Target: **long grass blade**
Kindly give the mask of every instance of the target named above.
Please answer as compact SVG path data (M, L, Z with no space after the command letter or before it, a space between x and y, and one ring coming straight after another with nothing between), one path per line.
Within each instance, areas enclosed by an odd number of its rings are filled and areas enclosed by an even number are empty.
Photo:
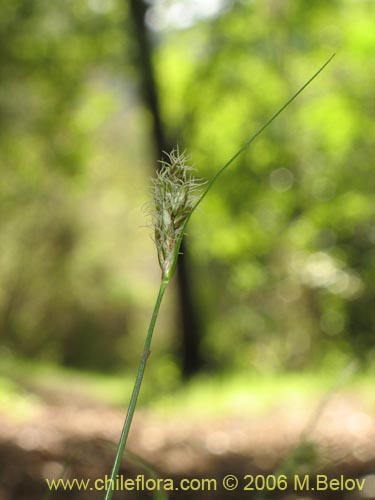
M169 276L172 276L176 266L179 252L186 227L190 219L190 217L206 196L220 175L243 153L244 153L257 137L292 103L315 79L326 67L332 60L336 54L333 54L290 98L273 114L269 120L263 124L234 154L217 172L207 183L203 192L192 209L184 224L176 249L175 259Z

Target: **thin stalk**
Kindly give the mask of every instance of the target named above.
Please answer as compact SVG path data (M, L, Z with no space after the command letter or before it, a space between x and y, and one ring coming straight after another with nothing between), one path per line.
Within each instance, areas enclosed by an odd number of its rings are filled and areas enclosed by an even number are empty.
M160 286L147 334L142 355L140 361L136 378L127 413L120 438L113 467L111 473L109 484L105 497L105 500L112 500L113 492L113 488L117 474L118 474L126 444L138 398L147 361L150 354L150 348L155 325L165 290L170 280L162 280Z
M186 227L192 214L205 197L217 179L234 161L237 157L247 149L250 145L303 91L323 70L330 62L336 54L333 54L320 68L284 105L280 107L262 127L245 142L214 176L210 179L201 195L186 217L181 229L172 254L172 265L167 270L163 270L162 279L154 309L145 342L143 352L140 361L137 375L129 406L120 438L108 488L104 500L112 500L113 492L113 486L120 467L134 413L145 369L148 358L150 354L150 348L156 321L164 293L167 286L174 273L176 267L179 251ZM163 230L165 221L162 215L162 226L158 229ZM166 207L161 204L162 209Z

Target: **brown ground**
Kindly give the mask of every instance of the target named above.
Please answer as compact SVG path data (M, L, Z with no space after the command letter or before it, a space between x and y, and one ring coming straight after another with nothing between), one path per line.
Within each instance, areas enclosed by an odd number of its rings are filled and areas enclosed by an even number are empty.
M260 416L241 415L228 417L218 415L214 418L199 419L187 416L169 419L142 411L137 413L129 441L129 449L146 459L162 478L218 478L217 492L174 492L170 499L191 499L228 500L240 498L255 498L254 493L240 491L247 482L243 477L247 474L270 474L287 456L289 473L304 475L309 469L320 474L326 473L336 477L343 473L347 478L362 477L375 472L375 436L372 417L353 396L332 396L313 425L308 422L314 412L308 408L288 408L278 407ZM123 411L108 408L102 404L78 395L66 388L66 395L44 394L42 405L27 419L12 419L0 414L0 500L44 500L46 493L45 478L59 477L65 463L66 467L65 477L97 478L109 473L115 450L114 445L118 438L122 425ZM272 493L267 498L309 499L313 498L352 499L375 498L374 475L366 479L365 495L332 492ZM53 493L52 499L103 499L103 493L94 492L60 491ZM233 493L223 490L220 482L226 474L235 474L239 477L241 486ZM135 495L131 493L117 493L114 498L144 499L153 498L151 494L143 491ZM133 477L143 472L139 467L125 463L121 472ZM293 460L290 454L306 430L310 443L301 443Z

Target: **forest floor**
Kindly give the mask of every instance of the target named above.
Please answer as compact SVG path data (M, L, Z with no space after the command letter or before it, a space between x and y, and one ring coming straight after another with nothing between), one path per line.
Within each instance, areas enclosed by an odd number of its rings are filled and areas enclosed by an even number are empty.
M271 397L272 401L262 405L259 401L246 399L252 385L237 392L228 409L218 397L216 405L213 392L217 391L217 386L204 387L193 397L195 389L173 395L162 404L143 406L136 414L129 441L129 449L144 460L162 478L171 478L177 482L182 478L214 478L217 483L216 491L175 491L168 495L170 499L197 499L228 500L240 498L256 498L254 492L242 490L250 480L246 475L268 475L276 471L288 473L288 477L323 474L333 477L366 478L363 491L296 491L291 488L286 492L271 492L266 498L285 498L289 500L321 498L343 499L347 500L375 498L375 436L373 416L374 400L368 385L366 390L361 392L354 386L348 389L336 388L318 393L307 388L304 393L284 392L294 384L280 380L280 398ZM49 496L46 486L46 478L102 478L109 473L124 416L124 410L97 395L78 377L71 376L58 382L30 376L29 381L21 377L24 391L22 397L16 396L14 381L3 392L0 415L0 500L89 499L103 499L103 493L95 491L64 491L60 489ZM128 456L120 472L132 478L145 473L144 465L135 456ZM239 480L239 485L235 492L225 491L222 481L227 474L235 474ZM146 499L155 497L145 490L138 492L117 493L114 498ZM177 407L171 411L170 402L175 401Z

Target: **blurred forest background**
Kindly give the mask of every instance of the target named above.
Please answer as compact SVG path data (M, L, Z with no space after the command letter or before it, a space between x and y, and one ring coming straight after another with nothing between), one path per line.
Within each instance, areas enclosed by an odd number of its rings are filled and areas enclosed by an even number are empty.
M111 372L133 369L137 363L160 277L147 210L150 180L162 151L176 144L190 152L199 177L209 179L237 149L333 52L338 53L332 64L220 179L190 224L182 264L163 306L153 348L151 368L155 380L167 385L198 372L240 370L271 373L345 365L355 357L366 367L374 358L374 223L373 108L374 2L345 0L320 1L162 0L148 2L117 0L1 0L0 31L1 206L0 302L1 359L27 359L82 369Z
M293 474L306 465L340 474L344 471L358 477L373 472L373 420L375 351L374 166L374 3L370 0L147 0L0 0L0 500L40 500L45 491L45 477L56 477L72 462L70 477L97 477L109 472L119 434L160 279L160 272L149 223L150 181L164 152L177 145L191 154L199 178L209 179L266 120L335 52L334 61L222 176L192 218L177 272L162 306L140 400L129 445L165 475L273 471L293 445L303 442L288 464ZM342 388L355 365L358 372L352 386L336 398L333 389ZM69 498L101 498L75 492ZM320 446L305 444L306 436ZM68 498L62 490L55 498Z

